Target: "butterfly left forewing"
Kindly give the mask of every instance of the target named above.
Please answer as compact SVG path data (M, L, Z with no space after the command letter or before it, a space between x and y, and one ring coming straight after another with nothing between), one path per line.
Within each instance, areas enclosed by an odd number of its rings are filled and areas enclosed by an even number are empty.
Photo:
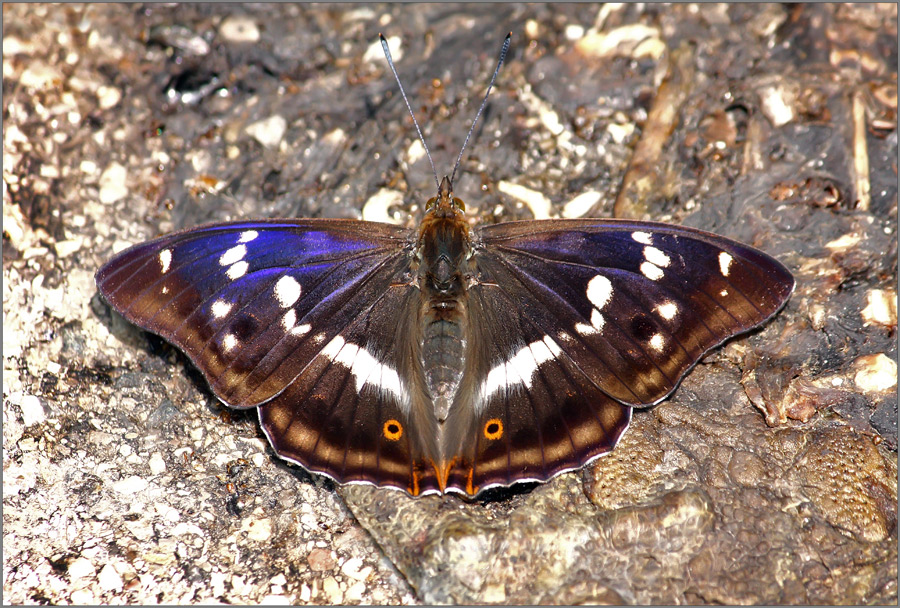
M234 407L252 407L279 393L313 356L381 292L402 279L409 267L406 230L381 224L360 224L337 220L296 220L220 224L172 234L137 246L119 254L97 272L97 284L105 299L130 322L160 335L182 349L205 376L216 396Z

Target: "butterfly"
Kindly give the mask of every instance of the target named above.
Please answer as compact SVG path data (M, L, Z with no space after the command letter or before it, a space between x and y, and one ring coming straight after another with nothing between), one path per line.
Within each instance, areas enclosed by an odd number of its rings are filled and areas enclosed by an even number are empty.
M629 424L633 409L655 405L670 395L692 367L712 348L767 321L784 306L795 286L791 273L779 261L749 246L701 230L652 222L605 219L526 220L469 228L462 201L452 195L452 178L444 177L417 229L359 220L319 219L240 221L214 224L169 234L122 251L99 269L95 280L104 299L127 320L177 345L202 373L216 397L231 408L257 408L261 428L278 456L342 483L365 483L402 489L415 496L453 491L474 497L488 488L541 480L581 467L614 447Z

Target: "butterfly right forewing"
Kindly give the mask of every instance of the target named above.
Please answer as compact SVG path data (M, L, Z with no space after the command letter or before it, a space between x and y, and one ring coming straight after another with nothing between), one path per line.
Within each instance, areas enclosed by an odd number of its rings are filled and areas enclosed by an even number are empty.
M655 404L670 394L688 371L706 352L733 336L760 325L782 307L794 289L793 277L779 262L761 252L731 240L694 229L649 222L631 222L612 220L558 220L539 222L518 222L478 228L479 250L476 258L484 279L512 292L515 300L606 394L624 403L636 406Z

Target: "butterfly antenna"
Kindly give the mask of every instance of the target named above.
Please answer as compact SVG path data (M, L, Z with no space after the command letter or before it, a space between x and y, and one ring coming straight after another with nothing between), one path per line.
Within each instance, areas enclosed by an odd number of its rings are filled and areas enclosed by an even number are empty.
M500 54L499 60L490 82L487 88L484 98L478 111L467 134L454 167L450 180L451 186L454 182L456 173L460 164L464 151L473 132L477 122L483 111L496 78L507 54L510 44L512 32L509 32L504 41Z
M382 34L379 34L382 47L389 65L394 75L404 101L407 107L427 156L432 168L437 190L441 189L434 163L429 151L418 122L414 113L410 105L406 94L394 65L386 39Z

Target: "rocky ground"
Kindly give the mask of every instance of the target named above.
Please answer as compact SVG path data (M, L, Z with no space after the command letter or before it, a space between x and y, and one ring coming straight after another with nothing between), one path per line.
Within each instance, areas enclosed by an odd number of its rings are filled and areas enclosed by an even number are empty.
M897 5L350 5L4 5L3 17L3 592L8 603L873 603L897 603ZM495 492L479 501L432 497L414 499L396 491L335 484L280 461L268 446L253 413L229 411L213 397L195 369L170 345L123 322L98 296L92 275L114 252L158 234L212 220L248 217L355 217L413 225L433 191L433 179L377 43L379 31L387 36L440 173L451 168L508 30L513 46L455 185L474 221L490 222L537 217L643 217L700 227L747 242L781 259L795 274L798 288L784 311L765 327L709 354L668 401L636 415L620 446L595 464L542 485Z

